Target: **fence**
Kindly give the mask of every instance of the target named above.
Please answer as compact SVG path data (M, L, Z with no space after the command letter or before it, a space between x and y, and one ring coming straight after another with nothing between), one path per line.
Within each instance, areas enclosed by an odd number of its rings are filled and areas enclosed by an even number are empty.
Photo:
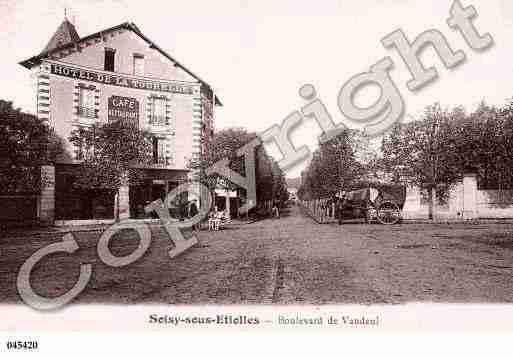
M330 223L336 221L335 212L335 205L330 199L324 198L326 199L309 200L311 201L300 200L299 203L303 210L318 223Z

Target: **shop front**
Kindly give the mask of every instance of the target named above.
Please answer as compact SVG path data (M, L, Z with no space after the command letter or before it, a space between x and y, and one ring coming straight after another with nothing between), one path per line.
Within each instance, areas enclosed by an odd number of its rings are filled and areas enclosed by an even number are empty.
M188 171L182 170L165 170L145 169L145 178L142 184L138 186L129 186L130 218L137 219L152 218L156 218L156 213L147 214L144 207L152 202L160 199L165 204L167 195L181 184L186 182ZM176 218L181 218L185 216L183 212L188 200L188 192L183 192L167 204L171 215Z

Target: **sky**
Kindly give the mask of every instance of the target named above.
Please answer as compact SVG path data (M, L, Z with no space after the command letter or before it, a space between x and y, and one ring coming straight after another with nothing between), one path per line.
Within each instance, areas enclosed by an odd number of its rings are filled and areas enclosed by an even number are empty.
M322 1L282 0L150 1L114 0L110 1L90 0L0 0L0 39L2 80L0 88L0 98L13 101L15 105L33 113L35 105L35 94L31 92L29 72L17 63L39 53L63 20L65 7L69 18L73 21L81 37L127 21L134 22L142 32L212 86L225 106L216 109L215 128L238 126L259 132L281 122L288 115L307 103L298 94L299 87L308 83L313 85L336 123L346 120L337 108L337 97L343 84L355 75L366 71L385 56L390 56L396 65L390 74L405 101L407 118L418 118L427 105L437 102L450 107L462 105L471 112L482 100L494 105L503 105L513 97L513 2L509 0L461 0L463 6L474 5L479 15L474 24L480 33L490 33L496 44L485 52L476 52L470 49L460 34L446 26L452 0L326 0ZM426 66L436 66L439 79L417 92L410 92L405 84L410 78L409 71L396 51L383 48L379 40L400 27L410 40L429 29L439 29L446 37L453 50L464 50L468 61L453 70L445 69L430 47L423 52L422 59ZM292 134L291 138L296 148L306 144L313 153L321 130L313 119L306 119ZM372 105L379 97L378 87L367 87L360 92L354 100L362 107ZM288 177L298 176L305 165L305 160L287 172ZM266 148L277 160L281 159L276 147L269 143Z

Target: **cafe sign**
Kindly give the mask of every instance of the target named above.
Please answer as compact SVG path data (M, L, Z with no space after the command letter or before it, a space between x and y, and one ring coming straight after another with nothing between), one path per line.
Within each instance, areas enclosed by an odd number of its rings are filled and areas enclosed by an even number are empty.
M134 78L122 75L111 73L102 73L94 71L86 70L70 66L51 63L51 74L77 79L110 85L128 88L147 90L173 93L184 94L193 94L193 86L178 83L157 81Z
M110 122L121 121L126 124L132 125L137 127L139 122L139 103L136 99L127 97L116 96L112 96L108 98L108 121Z

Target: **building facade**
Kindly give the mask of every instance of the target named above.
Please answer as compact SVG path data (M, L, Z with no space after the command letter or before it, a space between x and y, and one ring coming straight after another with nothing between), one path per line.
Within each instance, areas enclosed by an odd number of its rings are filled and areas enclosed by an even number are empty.
M146 181L144 186L124 188L120 191L118 200L121 217L144 217L144 204L164 196L191 174L188 168L190 161L201 157L213 135L214 123L214 107L221 104L209 85L146 37L135 24L127 22L82 38L78 34L73 24L65 19L41 54L19 63L31 71L37 104L37 116L48 121L65 144L65 154L55 162L54 215L55 220L100 219L113 218L115 201L107 191L87 191L75 189L73 182L82 160L82 149L74 147L68 140L73 130L97 123L101 124L119 120L130 122L152 133L153 163L142 167Z

